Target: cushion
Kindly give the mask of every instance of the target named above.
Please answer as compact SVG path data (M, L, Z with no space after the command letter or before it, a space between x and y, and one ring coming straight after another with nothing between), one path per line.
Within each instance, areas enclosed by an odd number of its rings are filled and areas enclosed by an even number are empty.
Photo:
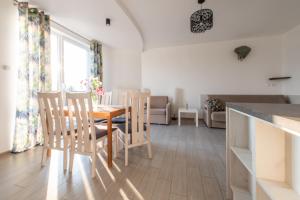
M126 123L126 118L124 117L117 117L112 119L112 124L119 124ZM102 120L98 119L94 121L96 122L94 123L107 123L107 120L105 119Z
M102 125L95 125L96 140L101 138L105 136L107 136L107 127ZM112 131L114 131L117 129L113 127ZM91 135L90 138L91 140Z
M126 129L125 131L126 127L126 124L118 124L116 127L121 131L124 133L125 133ZM128 126L128 133L131 134L132 132L132 128L131 130L132 126L131 128L131 123L129 123ZM147 128L145 124L144 125L144 130L145 132Z
M153 115L166 115L166 109L152 108L150 110L150 114Z
M214 121L225 122L226 120L226 113L225 111L221 111L219 112L212 112L211 117L212 120Z
M212 99L208 99L207 101L207 105L209 109L210 109L214 112L221 111L225 111L225 104L221 101L217 99L213 98Z
M151 96L150 104L150 108L166 108L166 106L168 102L168 96Z
M94 123L103 123L107 120L106 119L102 119L98 118L100 119L94 119Z
M126 118L124 117L115 117L117 118L113 118L112 121L113 124L121 124L126 123Z

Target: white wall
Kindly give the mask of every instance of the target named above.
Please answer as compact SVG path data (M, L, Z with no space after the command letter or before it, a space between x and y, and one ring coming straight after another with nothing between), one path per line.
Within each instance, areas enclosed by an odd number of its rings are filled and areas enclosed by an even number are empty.
M180 102L185 106L185 101L192 107L200 107L200 94L277 94L281 93L281 87L280 83L273 83L267 80L270 76L276 76L281 74L282 51L282 38L279 36L270 37L211 43L155 49L149 50L143 53L142 58L142 87L151 89L153 95L167 95L171 97L173 101ZM247 45L251 47L252 51L244 61L238 61L237 57L233 51L236 46ZM175 99L175 93L177 94L177 98Z
M112 48L106 45L103 48L103 68L104 78L103 82L105 89L108 91L119 89L139 89L141 86L141 51L137 50L126 50L122 49Z
M15 75L17 63L16 64L17 47L16 47L18 39L17 24L17 9L13 6L13 2L10 0L1 0L0 3L0 61L0 121L0 153L7 151L11 149L13 130L14 126L15 100L14 96L15 94ZM7 68L3 66L8 66Z
M292 76L292 78L288 80L283 81L283 93L291 96L293 103L300 103L300 97L295 95L300 95L300 26L299 26L284 34L283 39L283 75L290 76Z

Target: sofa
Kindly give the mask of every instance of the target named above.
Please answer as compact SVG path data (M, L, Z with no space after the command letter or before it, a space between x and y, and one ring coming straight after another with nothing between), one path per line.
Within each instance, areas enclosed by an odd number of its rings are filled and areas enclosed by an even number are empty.
M170 123L171 117L171 105L168 99L168 96L151 96L150 105L150 123L155 124L163 124L167 125Z
M226 111L219 111L213 112L211 108L209 108L207 101L207 100L212 99L216 99L225 104L228 102L249 103L267 103L282 104L286 104L290 103L288 97L283 95L201 95L202 107L204 121L208 128L226 128Z

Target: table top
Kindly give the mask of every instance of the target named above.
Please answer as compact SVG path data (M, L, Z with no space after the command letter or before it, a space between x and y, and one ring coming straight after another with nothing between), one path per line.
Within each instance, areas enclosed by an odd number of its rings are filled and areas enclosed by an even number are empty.
M93 108L94 117L97 118L106 118L106 119L115 117L119 116L123 114L125 114L125 106L119 105L110 105L106 106L104 105L100 105L95 108Z
M178 111L181 112L190 113L194 113L198 112L198 109L194 108L179 108Z
M107 119L119 116L123 114L125 114L125 106L119 105L99 105L94 107L93 108L93 114L94 118L100 118ZM68 108L66 107L64 111L67 116L68 113Z
M93 107L93 111L96 112L112 112L116 110L123 109L125 109L125 106L121 105L99 105L95 107Z

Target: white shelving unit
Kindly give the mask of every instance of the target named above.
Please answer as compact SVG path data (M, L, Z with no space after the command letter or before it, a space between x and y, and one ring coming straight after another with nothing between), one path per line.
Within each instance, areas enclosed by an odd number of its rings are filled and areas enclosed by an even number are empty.
M268 198L268 199L279 200L287 199L290 200L298 200L300 199L300 195L295 192L290 186L283 182L278 182L260 179L261 180L257 180L258 185L263 191Z
M281 126L274 125L268 121L258 118L231 108L227 108L226 150L227 160L226 166L227 190L227 199L240 200L300 200L300 139L299 135L294 132Z
M252 154L250 150L242 148L235 147L231 147L232 152L234 153L241 162L251 174L253 173L252 164Z
M233 192L233 198L236 199L251 200L252 198L250 193L246 190L244 190L234 186L231 187L231 188Z

